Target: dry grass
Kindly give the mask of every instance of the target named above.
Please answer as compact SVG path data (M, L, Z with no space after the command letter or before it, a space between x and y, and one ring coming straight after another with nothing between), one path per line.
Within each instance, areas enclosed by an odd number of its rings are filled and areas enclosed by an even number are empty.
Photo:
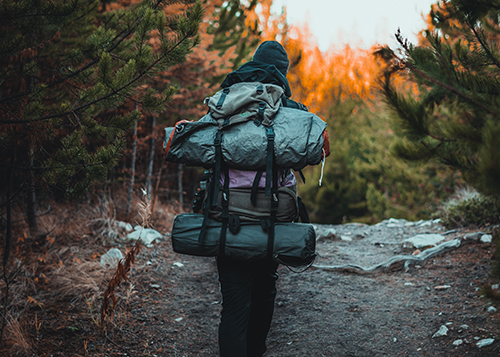
M102 328L98 315L104 291L115 271L100 265L99 257L113 245L126 243L122 239L127 233L125 229L118 227L119 220L125 221L117 207L123 207L123 196L118 196L116 201L101 201L97 199L97 204L93 204L89 201L85 203L51 203L50 212L38 218L40 237L30 237L28 228L23 219L23 212L15 212L15 224L13 232L13 248L8 266L7 273L15 277L9 286L8 302L2 311L7 317L0 351L0 355L25 356L36 353L37 345L45 343L37 338L43 318L43 331L57 331L71 320L55 319L46 313L53 310L62 311L63 317L69 311L77 311L84 321L90 321L90 326ZM154 213L151 209L151 204L135 196L132 202L133 209L127 222L134 226L138 224L154 228L163 233L170 231L178 208L156 201ZM122 304L126 307L134 292L134 286L129 283L125 288L118 288L119 282L115 280L117 293L111 308ZM134 247L123 262L120 281L125 279L139 247ZM5 282L0 278L0 299L4 295ZM118 311L117 321L125 311ZM37 321L36 314L41 318Z
M84 262L67 265L64 265L55 270L48 275L52 298L57 299L63 299L69 297L81 301L86 300L93 295L102 293L106 285L106 275L111 271L101 266L99 262L85 261Z
M32 343L25 328L19 321L19 319L12 316L7 316L7 322L4 340L5 344L9 347L9 356L25 356L29 355L33 348Z

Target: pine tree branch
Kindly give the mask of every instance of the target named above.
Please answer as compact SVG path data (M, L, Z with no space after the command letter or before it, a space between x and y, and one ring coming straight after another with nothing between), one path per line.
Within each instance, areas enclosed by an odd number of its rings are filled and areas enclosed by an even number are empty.
M488 113L492 115L496 115L496 113L490 109L486 107L472 98L464 94L454 87L446 84L434 78L419 70L415 67L406 63L405 66L421 76L443 88L447 89L452 92L461 97L472 104L482 109Z
M64 113L54 114L28 120L0 120L0 124L25 124L47 120L56 118L60 118L69 115L73 115L77 112L87 108L92 105L102 101L109 98L114 95L116 95L120 92L136 82L143 77L162 60L171 52L176 48L190 36L186 35L174 46L167 52L161 56L151 64L147 68L142 71L134 78L119 88L90 102L89 102Z
M46 84L46 88L50 88L54 86L62 83L81 73L87 69L98 63L101 57L99 56L90 62L86 65L75 71L71 72L71 74L67 76ZM141 22L143 18L137 18L135 26L131 27L128 32L122 31L116 35L114 40L116 40L120 35L124 33L124 35L110 47L105 51L110 53L118 46L129 36L134 33L134 32L137 27ZM0 97L0 104L4 102L14 100L21 97L28 95L32 92L32 88L25 91L5 97ZM152 8L156 9L161 1L157 1L159 2ZM0 123L4 123L1 120Z
M496 67L500 68L500 64L496 58L493 55L487 46L487 45L482 39L478 33L473 25L468 22L467 21L468 26L469 26L480 43L482 47L485 51L488 56L492 60Z

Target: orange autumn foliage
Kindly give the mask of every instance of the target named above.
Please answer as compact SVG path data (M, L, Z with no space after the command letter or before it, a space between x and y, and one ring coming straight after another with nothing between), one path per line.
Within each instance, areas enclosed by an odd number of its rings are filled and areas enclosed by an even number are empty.
M321 114L326 115L329 107L339 99L344 100L350 97L358 98L364 100L373 99L375 92L375 87L384 65L372 55L376 48L365 50L352 48L347 45L342 48L331 47L328 51L322 53L307 26L291 26L286 23L286 7L281 15L277 16L270 11L271 0L266 0L261 3L262 40L275 40L280 42L288 52L290 60L290 66L288 74L288 78L292 91L292 98L306 105L310 111Z
M325 53L321 52L309 33L306 29L293 28L295 38L289 38L285 43L285 47L291 55L291 65L289 79L295 98L305 104L312 111L320 113L326 111L337 99L344 100L350 97L358 98L363 100L372 99L374 94L373 88L380 74L381 66L372 55L373 50L354 49L347 45L341 49L332 47Z

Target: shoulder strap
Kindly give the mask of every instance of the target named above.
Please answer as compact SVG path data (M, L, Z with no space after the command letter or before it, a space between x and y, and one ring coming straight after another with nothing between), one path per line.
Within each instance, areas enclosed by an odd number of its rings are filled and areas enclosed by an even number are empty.
M225 248L229 218L229 178L228 167L224 164L224 182L221 201L222 207L222 224L220 237L219 250L219 255L224 257L225 253Z
M271 199L271 206L270 223L270 227L268 233L268 240L267 255L269 259L273 259L273 255L275 236L275 231L276 217L279 203L278 190L278 179L277 166L272 161L272 185L271 192L272 190Z
M255 206L256 205L257 195L259 183L263 173L263 170L258 170L260 171L257 171L254 179L253 182L252 186L250 199L252 204Z

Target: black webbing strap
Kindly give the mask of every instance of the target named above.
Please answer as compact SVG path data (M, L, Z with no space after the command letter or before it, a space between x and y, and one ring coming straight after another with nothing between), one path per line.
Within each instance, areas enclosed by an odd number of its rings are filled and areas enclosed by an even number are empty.
M266 103L264 102L259 102L258 106L258 110L256 119L254 119L254 123L256 126L260 126L262 123L264 119L264 114L266 106Z
M277 166L272 161L272 186L271 203L270 226L268 234L268 240L267 255L269 259L273 259L273 255L275 236L275 227L276 219L278 208L279 201L278 194L278 173ZM273 157L274 160L274 154Z
M310 223L309 216L306 208L301 198L297 196L298 202L299 216L301 220L302 223Z
M258 170L260 171L257 171L254 179L253 182L252 186L250 199L252 204L255 206L256 205L257 195L259 183L263 173L263 170Z
M273 177L273 171L274 149L274 143L275 135L273 127L269 126L270 127L266 127L266 133L268 141L267 149L266 168L266 176L265 191L265 195L268 196L271 194L271 181ZM277 176L276 179L277 181Z
M206 235L206 231L208 220L209 211L214 194L215 185L215 181L213 176L212 179L208 188L208 195L205 202L204 211L204 217L198 239L200 245L203 245L205 236Z
M224 183L222 193L221 203L222 207L222 214L221 218L222 222L219 247L219 255L221 256L225 255L225 248L227 232L229 217L229 180L228 169L226 165L224 165Z
M212 207L216 206L218 198L218 193L220 185L221 172L222 158L222 145L221 147L222 139L222 131L218 129L215 139L214 143L215 149L215 164L213 182L214 180L214 188L213 186L211 205Z
M217 104L216 105L216 109L221 109L225 100L226 97L230 90L228 86L226 89L225 87L221 95Z
M302 170L298 170L298 172L303 183L305 184L306 182L306 180Z

